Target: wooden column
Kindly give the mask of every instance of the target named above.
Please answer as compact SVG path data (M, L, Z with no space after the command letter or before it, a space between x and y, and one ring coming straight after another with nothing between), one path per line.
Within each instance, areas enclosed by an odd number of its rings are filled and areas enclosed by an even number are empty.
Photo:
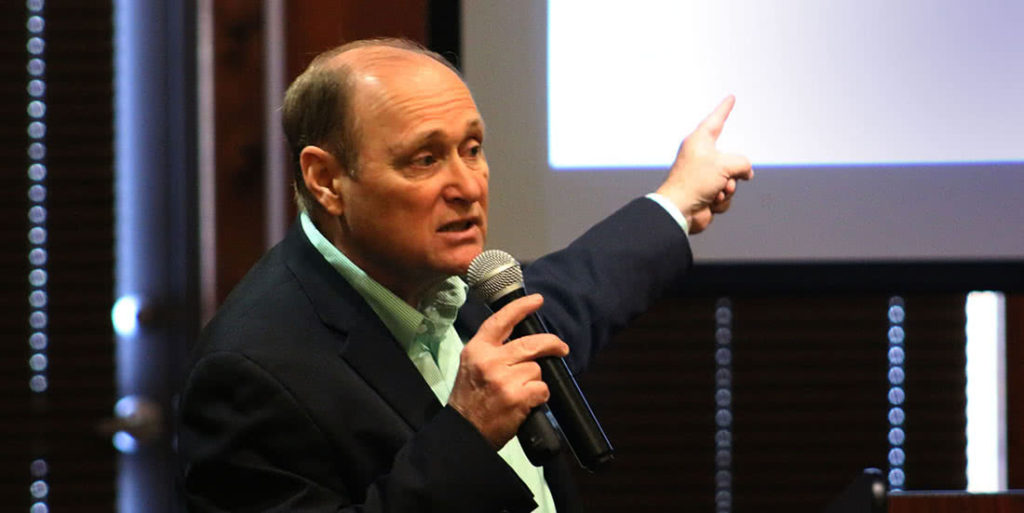
M218 306L264 251L263 229L264 223L264 181L263 176L264 156L263 105L262 14L260 2L241 0L218 0L213 3L215 144L216 300Z

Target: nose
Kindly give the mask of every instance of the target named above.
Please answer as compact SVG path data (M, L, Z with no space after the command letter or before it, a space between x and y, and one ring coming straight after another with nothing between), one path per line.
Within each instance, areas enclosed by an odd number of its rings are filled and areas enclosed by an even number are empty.
M450 162L447 182L443 191L443 196L446 201L472 203L480 201L486 193L487 185L487 166L485 162L481 163L468 164L461 156L456 155Z

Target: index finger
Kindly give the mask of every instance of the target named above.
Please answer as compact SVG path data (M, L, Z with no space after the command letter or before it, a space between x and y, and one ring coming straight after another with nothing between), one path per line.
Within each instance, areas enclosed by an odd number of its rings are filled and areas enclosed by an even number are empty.
M735 96L730 94L716 107L714 111L703 120L698 127L699 130L702 130L709 134L713 140L717 140L732 109L735 103Z
M532 313L538 310L543 303L543 298L538 294L532 294L512 301L490 316L480 327L477 332L477 336L481 336L493 345L502 345L510 335L514 327Z

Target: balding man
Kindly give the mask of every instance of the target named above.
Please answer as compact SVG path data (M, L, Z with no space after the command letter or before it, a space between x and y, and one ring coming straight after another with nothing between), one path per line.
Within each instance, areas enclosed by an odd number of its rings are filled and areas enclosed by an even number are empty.
M353 42L320 55L288 90L283 110L285 131L294 154L296 191L301 213L287 237L256 264L203 332L182 396L180 449L184 465L184 486L191 511L457 511L564 512L578 509L564 460L557 459L541 468L530 465L514 435L530 409L548 400L536 357L565 356L575 372L620 328L684 275L691 261L687 235L705 229L714 214L727 209L738 180L752 176L747 159L718 153L713 145L733 103L730 97L685 141L665 183L653 195L635 200L569 246L526 267L527 286L537 294L517 300L493 314L467 295L460 277L483 248L487 231L488 167L483 150L485 126L471 95L458 73L441 57L403 39ZM539 308L553 333L505 341L516 323Z

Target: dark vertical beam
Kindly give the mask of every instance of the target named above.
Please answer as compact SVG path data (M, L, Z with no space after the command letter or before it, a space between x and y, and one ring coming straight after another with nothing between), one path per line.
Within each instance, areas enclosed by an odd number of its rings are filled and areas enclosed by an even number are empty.
M443 55L459 69L462 70L461 55L461 2L457 0L430 0L427 31L427 45L430 49Z
M1024 489L1024 294L1007 294L1006 299L1006 342L1005 349L1006 367L1005 371L1006 379L1007 467L1007 484L1010 489Z

